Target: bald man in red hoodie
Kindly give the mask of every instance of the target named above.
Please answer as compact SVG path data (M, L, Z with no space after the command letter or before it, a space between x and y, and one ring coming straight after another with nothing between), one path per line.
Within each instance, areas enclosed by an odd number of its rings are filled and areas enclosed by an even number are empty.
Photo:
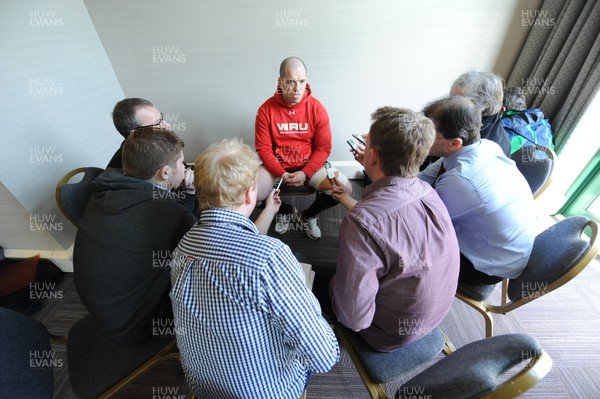
M317 215L322 211L339 203L330 196L332 183L328 178L324 165L330 155L332 139L328 115L323 105L312 96L312 91L307 79L307 70L302 60L296 57L289 57L281 61L277 89L274 95L261 105L257 113L255 124L255 142L256 150L263 163L259 170L258 197L259 202L267 197L276 178L282 177L285 184L296 187L306 185L313 187L318 191L315 201L299 216L308 237L314 240L321 238L321 232L317 224ZM275 228L277 233L282 234L288 230L293 217L294 208L287 204L282 204ZM340 183L345 185L347 190L352 190L347 178L336 169L332 167L333 172Z

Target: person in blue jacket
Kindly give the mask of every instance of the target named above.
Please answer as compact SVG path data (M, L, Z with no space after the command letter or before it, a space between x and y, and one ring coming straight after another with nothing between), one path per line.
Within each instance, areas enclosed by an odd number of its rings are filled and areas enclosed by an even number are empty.
M503 112L501 116L501 121L510 141L510 153L512 154L524 146L541 145L554 150L552 130L550 123L541 110L536 108L528 109L526 105L526 100L521 87L507 87L504 93L503 108Z

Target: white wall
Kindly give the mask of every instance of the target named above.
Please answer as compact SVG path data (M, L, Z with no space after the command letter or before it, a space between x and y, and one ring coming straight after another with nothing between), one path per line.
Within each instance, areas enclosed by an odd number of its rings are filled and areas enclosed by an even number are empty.
M192 159L209 144L223 137L239 136L253 145L254 118L257 109L275 90L279 64L285 56L297 55L306 62L315 96L323 102L329 113L334 137L332 160L352 160L345 141L351 133L368 131L370 113L380 105L394 105L420 109L426 102L446 93L453 79L470 68L490 70L507 75L529 30L521 22L521 11L536 8L540 1L467 1L449 2L445 0L413 1L328 1L308 0L301 2L270 0L255 1L137 0L125 2L117 0L84 0L126 96L146 97L158 106L186 141L186 159Z
M0 0L0 80L0 109L3 117L0 181L34 218L54 218L63 223L63 231L50 231L65 248L73 242L74 230L55 207L54 185L67 170L86 165L104 167L121 141L112 125L110 113L115 103L124 97L144 97L155 103L186 142L186 159L191 160L208 145L224 137L239 136L252 145L255 110L274 92L280 60L292 54L305 59L314 93L329 110L334 139L331 161L351 161L345 142L351 133L367 131L371 112L380 105L394 105L420 109L428 101L446 93L455 76L471 68L495 71L507 77L529 29L521 20L522 11L537 9L542 0L467 0L453 3L445 0L401 1L278 1L116 0ZM0 241L11 234L2 219L12 210L3 203L0 212Z
M20 221L32 235L49 233L66 248L74 239L74 228L58 211L54 197L55 184L67 171L85 165L104 167L120 143L110 119L110 109L124 95L83 3L79 0L15 1L2 0L0 7L0 36L1 40L0 75L0 110L2 121L0 154L2 161L0 180L31 215ZM25 247L29 244L21 240L16 242L9 227L19 222L12 219L10 224L4 223L17 210L3 202L0 208L1 245L5 248Z

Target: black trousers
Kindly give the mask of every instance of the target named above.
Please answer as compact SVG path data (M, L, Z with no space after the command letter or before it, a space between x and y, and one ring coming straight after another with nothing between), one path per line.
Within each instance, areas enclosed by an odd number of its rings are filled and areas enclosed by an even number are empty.
M484 273L475 269L472 263L461 253L460 256L460 263L459 282L472 285L492 285L502 281L503 277L492 276Z

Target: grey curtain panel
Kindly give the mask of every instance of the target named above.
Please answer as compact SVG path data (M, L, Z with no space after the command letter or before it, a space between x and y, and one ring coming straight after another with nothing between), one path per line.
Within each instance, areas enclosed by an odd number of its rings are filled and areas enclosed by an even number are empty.
M545 0L540 10L523 11L523 25L532 27L506 85L523 87L529 108L540 108L549 119L554 131L556 152L560 153L562 147L598 90L600 83L599 55L600 51L600 3L596 0Z

